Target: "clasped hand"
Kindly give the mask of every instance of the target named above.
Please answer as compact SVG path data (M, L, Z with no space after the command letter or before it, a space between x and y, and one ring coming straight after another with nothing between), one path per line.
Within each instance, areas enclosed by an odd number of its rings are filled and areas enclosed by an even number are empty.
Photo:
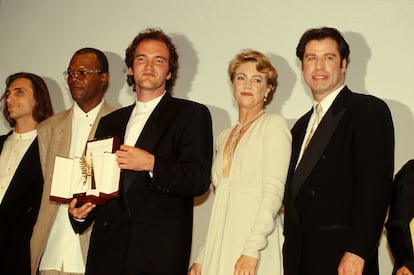
M119 150L115 152L117 158L116 158L118 165L121 169L124 169L136 171L147 171L152 172L154 164L154 156L148 152L142 149L136 147L125 145L121 145Z

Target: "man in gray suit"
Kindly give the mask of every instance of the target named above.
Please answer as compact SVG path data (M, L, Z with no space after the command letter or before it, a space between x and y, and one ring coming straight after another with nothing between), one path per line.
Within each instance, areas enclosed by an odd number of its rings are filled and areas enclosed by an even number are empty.
M103 98L104 93L108 85L109 76L107 59L102 51L92 48L83 48L74 53L65 75L72 97L75 102L70 109L57 114L42 123L39 127L39 145L40 157L45 183L39 215L34 230L31 242L32 274L36 274L39 269L40 274L83 274L85 270L86 256L88 248L90 231L89 230L79 235L73 231L68 216L68 205L56 203L49 200L55 157L59 156L68 157L80 157L83 153L87 141L93 138L100 118L114 110Z

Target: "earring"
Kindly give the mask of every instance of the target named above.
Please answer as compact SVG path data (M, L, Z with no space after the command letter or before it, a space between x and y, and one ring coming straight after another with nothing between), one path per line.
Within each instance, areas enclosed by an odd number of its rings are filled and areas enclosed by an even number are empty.
M267 98L268 94L266 94L264 98L264 102L268 101L267 100Z

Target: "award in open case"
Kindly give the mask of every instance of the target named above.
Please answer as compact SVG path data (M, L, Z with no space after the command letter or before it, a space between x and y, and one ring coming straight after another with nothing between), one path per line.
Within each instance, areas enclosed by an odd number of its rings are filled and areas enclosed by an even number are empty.
M50 200L62 203L68 203L74 198L78 199L77 205L79 206L87 202L91 202L97 204L103 204L107 200L118 196L120 173L120 169L116 161L115 150L119 149L119 138L115 137L87 141L85 155L81 157L71 158L56 156L55 161L50 196Z

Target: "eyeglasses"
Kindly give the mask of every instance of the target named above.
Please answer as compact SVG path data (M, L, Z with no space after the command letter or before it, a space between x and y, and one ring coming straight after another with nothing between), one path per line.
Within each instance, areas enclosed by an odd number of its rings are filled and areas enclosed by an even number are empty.
M77 78L84 79L87 75L95 73L102 73L102 71L98 70L78 70L70 71L68 70L63 72L64 78L67 80L73 78Z

